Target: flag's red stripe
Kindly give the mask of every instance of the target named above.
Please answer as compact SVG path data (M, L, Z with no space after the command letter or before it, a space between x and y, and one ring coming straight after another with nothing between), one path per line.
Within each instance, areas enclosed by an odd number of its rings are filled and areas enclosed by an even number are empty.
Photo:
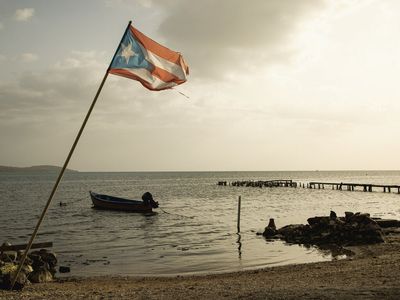
M178 84L180 84L186 81L187 80L180 79L171 73L163 69L156 66L155 66L154 70L150 73L154 76L165 82L174 82Z
M130 28L131 32L140 42L147 49L157 55L178 65L180 65L180 54L169 49L159 44L136 29L132 26Z
M165 89L173 88L171 87L163 87L159 88L153 87L150 83L138 76L124 69L111 69L110 68L109 73L120 76L135 80L139 81L141 84L150 90L157 91Z

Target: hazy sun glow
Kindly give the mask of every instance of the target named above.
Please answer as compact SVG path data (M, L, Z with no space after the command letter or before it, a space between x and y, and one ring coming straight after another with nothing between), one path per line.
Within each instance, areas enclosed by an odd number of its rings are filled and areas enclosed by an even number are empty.
M398 83L400 60L400 3L394 0L374 1L338 1L310 0L252 1L251 7L242 1L140 1L136 3L109 0L104 3L91 0L81 4L81 10L77 11L75 1L30 7L32 13L22 23L13 18L19 8L18 2L8 2L0 12L0 39L9 41L0 48L0 164L22 166L38 164L61 164L80 125L129 19L141 31L170 48L182 52L191 69L188 82L176 89L188 95L188 100L174 90L156 93L145 90L139 83L123 78L109 77L71 163L72 168L83 170L247 170L398 169L397 156L400 146L397 141L400 87Z

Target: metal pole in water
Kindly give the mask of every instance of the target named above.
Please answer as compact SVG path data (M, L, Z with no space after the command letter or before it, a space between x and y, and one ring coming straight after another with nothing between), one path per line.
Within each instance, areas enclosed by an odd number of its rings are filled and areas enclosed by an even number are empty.
M237 226L237 231L239 234L240 230L240 222L241 206L241 196L239 196L238 199L238 211Z

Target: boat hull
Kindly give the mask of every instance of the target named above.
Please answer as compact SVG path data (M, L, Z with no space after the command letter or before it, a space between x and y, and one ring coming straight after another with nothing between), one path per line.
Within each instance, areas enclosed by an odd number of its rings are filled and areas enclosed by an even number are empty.
M147 205L142 202L144 201L136 200L132 200L121 198L90 192L91 199L93 204L94 208L99 209L113 210L133 212L144 213L151 213L152 209L151 205Z

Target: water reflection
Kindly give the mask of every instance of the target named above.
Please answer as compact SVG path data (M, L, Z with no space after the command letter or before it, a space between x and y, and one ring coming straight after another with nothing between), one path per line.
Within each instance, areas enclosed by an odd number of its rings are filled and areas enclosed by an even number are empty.
M392 184L400 182L400 172L369 172L367 177L364 172L210 172L184 173L156 172L152 173L75 173L66 175L42 225L37 238L37 242L52 241L60 262L71 266L71 275L103 275L110 274L133 275L165 275L226 272L238 270L341 258L342 252L330 249L301 246L289 246L281 241L265 242L264 237L254 234L267 225L269 219L274 218L277 226L303 223L311 216L327 214L327 207L342 215L346 211L370 212L374 216L396 218L400 217L397 193L362 193L328 190L280 188L259 189L216 186L218 180L234 181L238 180L290 178L300 181L352 181ZM0 242L25 243L32 232L32 225L37 221L57 175L0 175ZM144 191L150 190L163 208L150 216L119 212L92 210L88 190L130 198L140 198ZM246 228L236 235L238 194L247 200L242 202L241 220ZM111 261L107 266L101 259ZM59 206L60 201L68 206Z
M238 244L238 258L241 259L242 253L241 249L242 247L241 238L241 234L239 233L237 233L237 239L236 243Z
M304 245L305 248L310 249L314 248L324 256L330 256L335 260L337 260L349 257L354 255L355 253L352 251L341 246L334 244L327 244L325 245Z

